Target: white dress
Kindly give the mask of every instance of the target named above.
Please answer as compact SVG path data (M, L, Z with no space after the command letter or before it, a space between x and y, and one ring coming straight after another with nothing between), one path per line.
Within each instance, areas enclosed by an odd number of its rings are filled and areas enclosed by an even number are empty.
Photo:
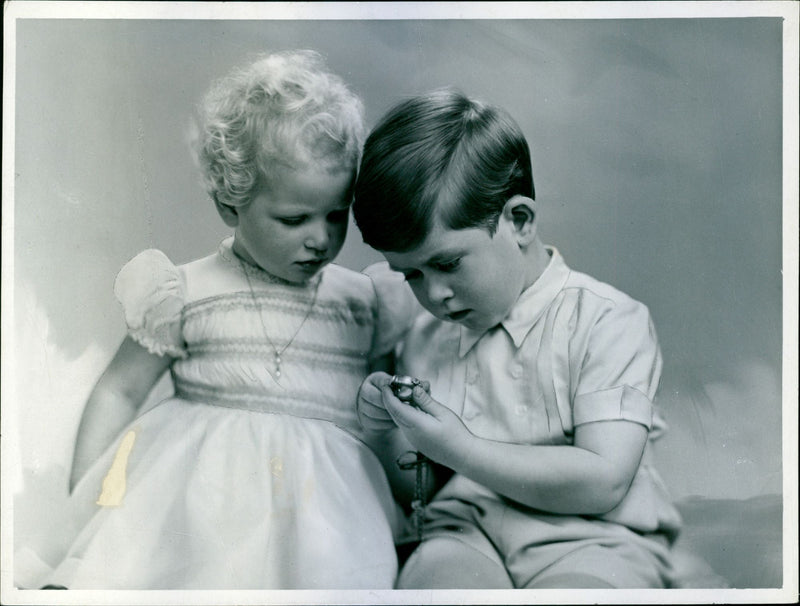
M139 416L77 485L71 500L79 533L45 582L77 589L271 589L392 588L397 570L394 539L403 521L378 459L360 438L355 406L358 387L367 373L369 358L391 350L410 319L391 291L399 286L330 264L306 286L290 285L234 257L229 238L214 255L176 268L160 251L146 250L127 264L117 277L116 292L124 307L130 335L151 351L176 356L170 367L176 394ZM103 479L109 474L124 478L124 489L104 490ZM280 376L276 373L274 354L291 340L281 355Z

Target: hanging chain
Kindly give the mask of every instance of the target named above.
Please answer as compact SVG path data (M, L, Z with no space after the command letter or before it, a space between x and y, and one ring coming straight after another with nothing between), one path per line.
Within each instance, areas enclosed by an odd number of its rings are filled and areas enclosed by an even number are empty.
M273 360L275 367L275 379L279 380L281 376L281 364L282 360L281 356L294 341L310 315L315 303L319 287L319 283L315 286L314 293L308 308L300 324L295 332L286 344L282 348L278 349L274 344L267 333L263 318L263 310L256 297L252 285L247 269L243 260L239 259L254 305L257 311L263 335L273 350L274 354Z
M397 459L397 465L402 470L416 469L414 499L411 504L412 512L412 517L417 535L417 540L422 542L424 525L425 509L427 502L426 490L427 484L427 477L430 460L420 452L407 451ZM409 455L413 456L413 460L408 460Z

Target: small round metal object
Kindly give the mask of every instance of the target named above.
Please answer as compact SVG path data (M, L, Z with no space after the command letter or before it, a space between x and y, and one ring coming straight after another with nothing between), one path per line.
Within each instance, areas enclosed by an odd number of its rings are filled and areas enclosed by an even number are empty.
M422 385L420 380L409 376L395 375L392 379L390 385L391 388L396 397L400 400L407 403L412 403L413 399L412 393L415 386Z

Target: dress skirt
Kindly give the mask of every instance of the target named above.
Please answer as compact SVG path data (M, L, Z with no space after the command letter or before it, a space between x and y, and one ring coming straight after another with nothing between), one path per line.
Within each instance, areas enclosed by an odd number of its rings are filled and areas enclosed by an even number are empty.
M76 527L82 529L66 555L47 581L74 589L329 589L392 588L397 569L393 535L398 530L400 517L378 459L363 442L328 421L236 409L171 398L140 416L77 485L71 499Z

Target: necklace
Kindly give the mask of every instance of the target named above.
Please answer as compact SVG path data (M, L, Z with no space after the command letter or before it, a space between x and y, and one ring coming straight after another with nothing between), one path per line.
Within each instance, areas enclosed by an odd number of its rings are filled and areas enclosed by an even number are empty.
M281 369L282 355L294 341L308 318L315 304L319 285L319 281L315 286L313 295L305 314L297 329L284 346L279 349L268 336L263 317L263 310L256 298L248 272L243 260L239 259L242 270L245 276L254 305L258 312L259 321L262 331L264 337L274 351L273 361L275 368L274 377L276 381L280 379L281 375Z

